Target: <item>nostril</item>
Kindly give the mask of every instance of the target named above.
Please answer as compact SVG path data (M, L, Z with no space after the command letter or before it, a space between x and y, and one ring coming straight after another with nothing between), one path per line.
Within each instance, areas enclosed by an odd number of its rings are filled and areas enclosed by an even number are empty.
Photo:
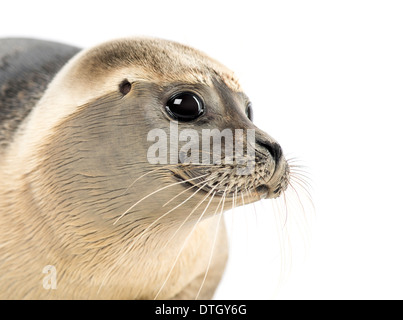
M269 148L269 150L271 153L276 162L278 162L281 158L283 154L281 146L277 143L273 143L271 151Z
M275 142L263 141L259 141L259 144L266 148L274 160L277 162L280 160L283 154L281 146L277 143Z

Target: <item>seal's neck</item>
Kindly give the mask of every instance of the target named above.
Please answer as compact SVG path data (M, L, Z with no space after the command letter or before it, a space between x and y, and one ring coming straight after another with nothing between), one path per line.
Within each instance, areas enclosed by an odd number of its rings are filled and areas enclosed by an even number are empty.
M218 222L217 218L206 219L196 225L172 226L166 228L156 225L145 232L147 221L135 225L132 220L114 226L110 220L108 225L101 217L97 220L94 212L84 212L72 202L68 205L54 201L50 180L48 197L38 193L38 178L33 171L30 175L9 172L0 183L0 217L2 221L0 233L0 256L7 256L8 260L0 264L0 274L7 274L12 281L3 285L16 292L21 292L20 297L51 298L92 298L96 299L125 298L134 298L153 299L161 288L159 298L174 296L184 283L188 283L205 269L208 263ZM56 290L45 290L41 284L43 267L53 265L58 275L58 286ZM81 283L72 292L70 283Z

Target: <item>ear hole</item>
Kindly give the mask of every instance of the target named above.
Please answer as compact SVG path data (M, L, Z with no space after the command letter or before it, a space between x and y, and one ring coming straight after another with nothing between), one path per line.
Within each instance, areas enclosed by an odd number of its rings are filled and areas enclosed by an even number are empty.
M129 93L131 89L131 83L126 79L124 80L120 83L119 88L120 93L123 93L121 94L125 95Z

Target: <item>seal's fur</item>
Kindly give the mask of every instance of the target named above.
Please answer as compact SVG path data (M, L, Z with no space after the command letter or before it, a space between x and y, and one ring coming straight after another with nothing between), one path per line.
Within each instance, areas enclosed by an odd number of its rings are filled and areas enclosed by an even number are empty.
M286 188L288 177L287 164L277 143L268 135L254 126L245 113L246 98L232 72L203 53L178 43L157 39L135 38L111 41L83 51L73 47L32 40L1 40L1 68L6 71L1 75L0 140L2 147L0 161L0 298L92 298L96 299L211 298L223 273L227 257L227 240L221 212L241 203L235 200L237 192L242 195L242 204L257 201L263 196L274 197ZM200 132L205 128L256 129L257 172L236 182L232 173L235 167L220 167L221 173L214 177L217 167L172 165L156 166L147 162L147 133L154 128L169 130L170 120L164 109L164 103L179 90L197 92L203 99L207 107L204 115L192 122L180 124L182 129L191 128ZM43 268L51 264L57 271L57 289L47 290L42 286ZM180 180L207 173L216 180L205 190L194 185L190 187ZM222 194L215 196L214 188L220 189ZM122 83L129 84L124 91L120 90ZM231 193L226 194L227 185L232 185Z

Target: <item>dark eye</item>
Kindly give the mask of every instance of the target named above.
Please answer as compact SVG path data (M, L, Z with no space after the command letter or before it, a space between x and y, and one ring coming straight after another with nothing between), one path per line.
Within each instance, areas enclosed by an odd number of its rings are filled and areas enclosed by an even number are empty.
M169 115L176 120L183 121L190 121L195 119L201 115L204 111L203 101L196 95L193 93L188 92L184 92L175 95L169 99L166 105L166 109Z
M250 103L248 103L246 110L246 114L248 118L252 121L253 121L253 115L252 104Z

